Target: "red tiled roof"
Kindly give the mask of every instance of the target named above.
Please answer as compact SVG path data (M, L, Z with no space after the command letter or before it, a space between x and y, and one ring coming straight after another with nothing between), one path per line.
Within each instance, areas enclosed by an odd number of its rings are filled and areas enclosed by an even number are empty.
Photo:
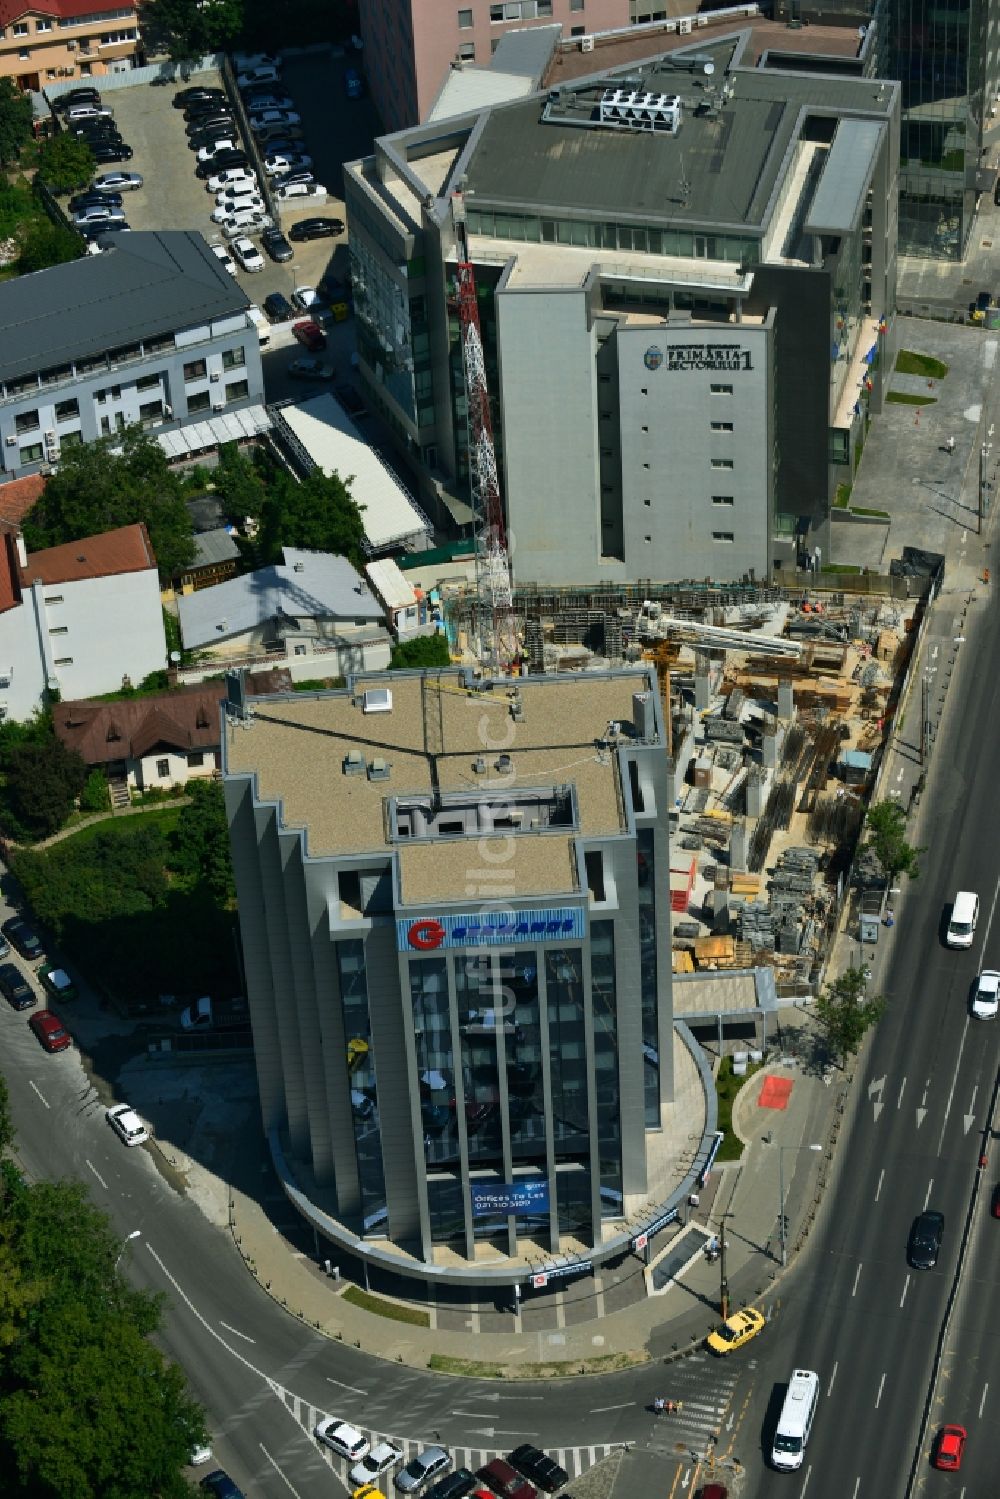
M144 524L138 523L69 543L45 549L29 554L27 567L21 571L25 586L36 583L53 584L155 569L156 562Z
M21 601L21 590L16 545L17 529L0 523L0 614L18 605Z
M40 498L46 483L45 475L35 474L13 480L0 486L0 520L19 525Z
M125 9L126 5L120 0L117 4L112 0L0 0L0 26L5 26L27 15L53 16L64 19L87 16L112 16Z

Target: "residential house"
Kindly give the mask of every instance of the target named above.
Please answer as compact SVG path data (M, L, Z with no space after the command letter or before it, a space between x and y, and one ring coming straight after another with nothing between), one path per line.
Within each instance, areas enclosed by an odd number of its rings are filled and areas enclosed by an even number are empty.
M413 585L393 558L381 558L367 564L365 570L371 587L383 606L387 624L398 641L405 641L418 636L433 634L439 628L440 611L433 606L422 589Z
M388 666L391 641L383 622L383 608L362 577L344 557L285 546L282 562L178 598L177 605L184 650L204 653L214 661L241 664L259 660L287 664L294 678L331 677L358 671L381 670Z
M166 648L156 560L144 525L134 524L106 533L28 554L21 533L9 525L0 525L0 718L27 719L57 692L64 700L114 691L127 679L135 684L166 665Z
M0 76L11 78L22 91L38 91L60 80L96 80L105 74L128 71L136 64L138 33L138 7L134 0L120 0L115 4L102 4L100 0L0 0Z

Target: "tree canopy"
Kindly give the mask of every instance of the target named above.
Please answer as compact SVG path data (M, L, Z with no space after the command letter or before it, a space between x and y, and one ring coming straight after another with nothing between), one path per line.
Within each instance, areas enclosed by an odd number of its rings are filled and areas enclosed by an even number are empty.
M428 668L449 666L451 659L447 639L442 633L436 633L431 635L419 637L397 644L392 649L390 664L392 669L409 668Z
M260 567L280 562L283 547L288 546L343 555L358 569L364 562L362 510L350 494L351 477L345 480L336 475L327 476L317 469L300 482L263 455L254 461L234 450L225 449L214 480L231 514L255 520L257 529L253 545L254 560Z
M39 176L54 193L71 192L86 185L92 177L95 165L92 152L88 144L78 137L65 133L61 133L42 144L39 154Z
M887 1003L883 995L867 995L868 969L852 966L830 984L816 1002L815 1013L820 1027L835 1058L842 1066L848 1057L858 1050L866 1033L883 1016Z
M0 78L0 167L6 167L15 161L22 146L32 137L32 105L28 94L18 89L10 77Z
M184 503L180 479L170 470L165 453L152 437L136 425L112 436L64 450L57 471L49 479L40 498L27 517L23 528L29 550L66 543L140 521L146 524L161 578L169 580L192 561L195 553L191 519Z
M900 805L896 801L885 800L869 808L866 821L870 834L868 843L875 853L891 884L903 872L913 879L919 876L919 856L924 850L910 845L905 840L906 816Z
M221 783L195 780L189 783L186 790L191 802L182 809L173 837L172 862L176 871L193 883L202 883L218 905L228 905L236 899L223 790Z
M242 34L244 19L243 0L215 0L209 5L202 0L157 0L155 7L155 22L172 60L181 61L222 50L229 50Z
M39 219L29 226L23 240L17 264L19 272L26 274L80 258L83 252L83 244L80 235L60 224L55 224L46 219Z
M76 751L67 748L52 732L45 740L16 744L3 750L0 760L4 774L4 806L0 811L0 818L6 825L6 831L14 835L41 838L48 837L62 826L84 786L87 773L85 762Z

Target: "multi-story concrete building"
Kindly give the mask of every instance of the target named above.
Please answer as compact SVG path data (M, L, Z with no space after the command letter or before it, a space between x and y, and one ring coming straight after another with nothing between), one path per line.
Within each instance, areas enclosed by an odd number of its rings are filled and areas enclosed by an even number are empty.
M590 32L629 25L629 0L469 0L467 5L442 6L434 0L359 0L366 75L382 120L391 132L425 121L453 63L488 64L501 39L512 31L560 22L566 35L581 36Z
M477 281L479 311L516 578L546 584L764 576L828 549L829 506L836 482L847 476L889 341L895 296L899 86L853 77L802 75L739 66L745 37L729 39L378 140L374 157L344 168L362 377L399 440L447 492L468 496L469 438L454 280L464 236Z
M105 252L0 283L0 483L56 463L63 448L108 435L134 422L159 432L263 402L263 382L258 333L248 314L249 300L197 232L170 232L120 234Z
M0 77L11 77L22 90L38 91L57 81L97 79L108 73L127 71L135 65L138 35L138 13L136 3L102 4L100 0L0 0Z
M495 1286L523 1278L527 1262L565 1254L587 1267L628 1247L627 1220L661 1217L682 1192L693 1117L684 1116L682 1166L668 1141L679 1038L673 1024L667 812L672 796L656 677L648 668L568 679L475 680L456 671L395 673L351 682L347 691L255 700L233 710L223 733L223 765L263 1119L288 1196L330 1245L413 1281Z

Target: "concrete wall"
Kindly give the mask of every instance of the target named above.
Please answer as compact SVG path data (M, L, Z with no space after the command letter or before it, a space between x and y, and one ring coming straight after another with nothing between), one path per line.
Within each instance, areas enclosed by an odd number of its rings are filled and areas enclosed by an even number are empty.
M23 605L35 611L46 677L56 680L63 700L80 699L119 689L126 674L135 686L151 672L164 669L168 661L157 572L150 570L56 584L34 584Z
M20 605L9 608L0 614L0 707L4 717L16 721L28 719L42 705L46 682L46 671L38 620L30 592Z
M163 788L201 778L209 778L214 775L218 761L218 751L209 748L202 751L180 752L166 750L148 755L137 761L128 761L127 778L129 785L139 790L154 788ZM192 766L189 762L189 755L198 753L203 756L202 765ZM168 766L167 774L161 776L157 766L165 760Z

